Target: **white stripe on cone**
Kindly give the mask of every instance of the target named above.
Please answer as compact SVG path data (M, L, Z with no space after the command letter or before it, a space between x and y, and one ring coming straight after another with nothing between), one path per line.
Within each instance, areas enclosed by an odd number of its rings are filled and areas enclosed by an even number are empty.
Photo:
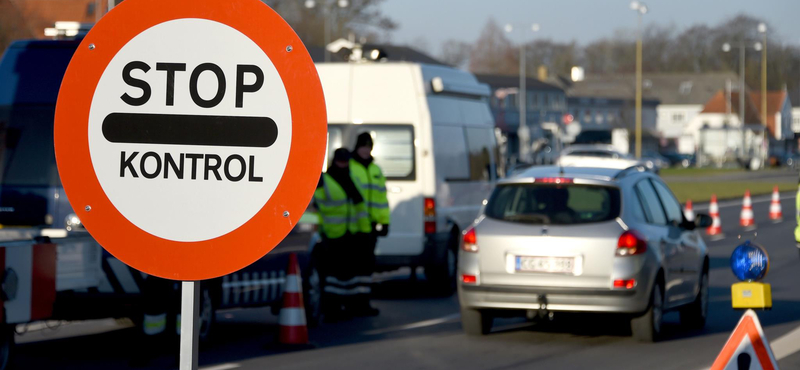
M296 275L288 275L286 279L285 288L284 293L299 293L301 292L300 283L300 277Z
M709 206L709 213L712 218L712 226L708 227L706 231L707 235L718 235L722 233L720 216L719 215L719 210L717 202L716 195L712 194L711 202Z
M279 325L284 326L306 326L306 319L305 312L303 308L282 308L280 312L279 319Z
M752 204L749 190L747 190L744 197L743 202L743 206L740 215L740 226L747 227L754 225L754 220L752 208Z
M782 219L782 210L780 200L780 196L778 191L778 187L776 186L773 191L772 196L769 212L769 216L771 220L778 220Z
M693 210L693 206L690 198L689 200L687 200L684 212L685 217L687 221L692 222L695 220L695 214Z

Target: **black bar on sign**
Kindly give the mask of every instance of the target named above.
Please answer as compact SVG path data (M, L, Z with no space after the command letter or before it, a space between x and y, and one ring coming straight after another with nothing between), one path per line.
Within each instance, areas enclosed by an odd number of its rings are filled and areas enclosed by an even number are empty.
M270 117L205 116L195 115L124 113L111 113L104 119L102 129L104 137L110 142L119 143L192 145L247 147L269 147L276 141L278 130L276 123Z

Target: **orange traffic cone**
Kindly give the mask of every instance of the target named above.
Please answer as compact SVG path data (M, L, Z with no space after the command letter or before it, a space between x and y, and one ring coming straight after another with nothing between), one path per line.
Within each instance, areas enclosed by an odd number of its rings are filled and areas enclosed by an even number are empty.
M769 212L769 216L770 220L782 220L782 209L781 207L779 191L776 185L773 190L771 202Z
M709 214L712 219L712 225L708 227L706 231L708 235L719 235L722 233L720 216L719 215L719 210L716 195L712 194L711 202L709 206Z
M690 198L686 203L684 211L684 215L687 221L692 222L695 220L695 214L693 210L693 206Z
M746 190L743 201L742 209L740 215L740 226L745 227L751 227L755 226L752 208L752 204L749 190Z
M291 253L289 257L289 264L284 288L283 299L283 305L279 314L279 323L280 329L279 342L283 344L300 345L305 345L309 344L305 313L303 301L302 287L297 258L296 253Z

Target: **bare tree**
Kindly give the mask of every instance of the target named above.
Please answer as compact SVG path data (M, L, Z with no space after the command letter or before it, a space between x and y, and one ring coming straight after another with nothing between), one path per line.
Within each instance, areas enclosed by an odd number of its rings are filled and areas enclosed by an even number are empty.
M294 29L304 42L313 45L323 45L325 37L326 16L331 26L331 40L348 37L351 33L358 37L367 37L370 41L375 42L388 38L390 32L396 29L397 25L393 20L381 12L380 5L386 0L350 0L348 6L344 8L338 7L336 3L329 0L316 0L314 8L306 8L303 0L265 0L265 3L277 11Z
M504 30L497 24L495 20L490 18L484 27L470 54L470 71L477 73L516 74L518 70L518 60L515 52L516 50L511 43L506 37Z
M440 52L440 60L447 64L458 67L468 67L471 51L472 53L472 46L468 43L455 40L448 40L443 43Z

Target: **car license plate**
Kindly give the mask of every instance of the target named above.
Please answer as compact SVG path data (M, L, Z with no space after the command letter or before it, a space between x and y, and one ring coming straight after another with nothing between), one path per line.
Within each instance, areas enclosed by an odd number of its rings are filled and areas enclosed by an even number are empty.
M575 257L545 257L523 256L516 256L515 265L516 271L523 272L534 272L557 273L573 273L575 268Z

